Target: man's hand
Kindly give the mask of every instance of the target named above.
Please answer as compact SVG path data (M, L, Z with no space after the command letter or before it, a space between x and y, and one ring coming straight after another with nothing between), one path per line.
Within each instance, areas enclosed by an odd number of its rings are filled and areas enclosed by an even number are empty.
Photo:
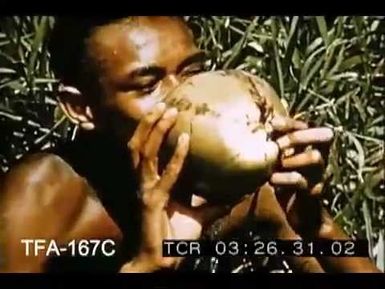
M300 236L307 237L320 228L322 204L320 198L324 180L324 172L328 148L333 138L333 132L328 128L315 128L309 129L306 123L286 117L275 117L271 122L281 154L281 159L276 171L271 175L270 182L275 192L263 187L252 196L247 197L242 203L237 205L227 219L228 227L235 227L246 214L245 208L254 203L253 216L258 221L269 223L271 227L278 231L290 225Z
M188 134L182 134L179 138L174 154L162 173L158 173L158 151L166 134L175 123L178 111L174 108L166 110L164 103L157 105L139 124L130 141L128 146L132 155L133 165L140 178L140 194L142 202L142 231L140 251L136 258L122 267L121 272L151 272L159 269L174 268L178 265L180 258L162 257L162 241L166 239L196 239L200 237L203 225L225 212L220 208L216 208L204 205L198 208L185 207L170 200L170 194L181 170L189 148L189 138Z
M321 203L322 190L324 186L324 172L331 142L333 138L333 131L327 128L316 128L310 129L302 122L286 118L276 118L273 122L273 127L278 131L285 134L276 140L282 153L281 164L281 171L273 174L270 181L279 191L277 197L288 216L288 220L291 226L303 237L313 238L340 239L350 239L338 226ZM369 258L351 257L320 257L318 260L325 269L329 272L380 272Z
M268 223L276 234L292 226L299 233L306 234L319 228L321 213L321 206L320 195L322 191L324 171L328 149L333 137L333 132L328 128L319 128L309 129L306 123L287 117L275 117L271 122L274 131L275 139L281 151L281 159L276 171L271 175L270 184L274 187L274 191L269 189L265 186L259 189L253 194L245 197L236 204L228 215L222 219L221 231L220 235L226 235L240 227L247 217L251 215L256 221Z
M270 183L276 187L279 201L288 215L288 219L291 226L299 233L303 236L310 237L315 237L321 227L321 208L322 206L320 198L324 185L324 173L330 145L333 139L333 131L328 128L308 128L306 123L288 118L281 117L277 117L272 120L273 129L281 135L276 140L281 152L281 161L278 170L271 176Z

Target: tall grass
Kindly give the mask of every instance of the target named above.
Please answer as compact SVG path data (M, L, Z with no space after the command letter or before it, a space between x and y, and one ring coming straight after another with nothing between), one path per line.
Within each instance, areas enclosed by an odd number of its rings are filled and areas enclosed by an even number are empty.
M199 44L210 56L208 63L211 69L224 68L244 69L261 76L271 83L287 104L292 115L305 119L315 124L333 128L336 134L336 140L332 148L328 170L331 179L324 202L329 207L335 218L349 235L369 240L371 256L383 271L385 261L384 236L385 230L384 135L385 85L385 17L321 17L222 17L185 17L196 35ZM5 173L13 161L29 150L55 144L57 140L72 137L72 128L57 110L53 87L56 81L49 67L49 56L46 50L46 34L55 22L53 17L7 17L0 20L0 166Z
M10 17L0 18L0 127L1 131L0 144L0 166L3 172L8 170L11 164L26 152L54 144L60 138L67 137L68 124L63 118L59 119L56 99L53 86L57 81L49 67L49 56L46 48L47 44L45 40L48 31L52 28L55 20L51 17L38 17Z

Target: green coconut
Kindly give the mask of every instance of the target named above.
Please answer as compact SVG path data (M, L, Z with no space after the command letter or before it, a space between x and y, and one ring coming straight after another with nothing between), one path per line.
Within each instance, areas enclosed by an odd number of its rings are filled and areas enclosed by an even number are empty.
M287 112L276 92L266 81L254 75L238 70L206 72L190 77L169 94L162 100L170 107L176 107L179 113L176 123L167 138L166 145L170 151L174 150L179 135L184 132L190 133L190 147L189 154L184 167L184 176L187 176L189 189L213 202L227 202L238 198L246 194L251 193L268 180L278 159L278 146L274 141L270 140L271 126L268 122L276 115L286 116Z

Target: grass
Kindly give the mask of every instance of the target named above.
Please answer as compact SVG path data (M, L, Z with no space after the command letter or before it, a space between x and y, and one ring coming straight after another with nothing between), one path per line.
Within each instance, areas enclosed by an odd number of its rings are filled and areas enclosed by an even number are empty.
M385 17L344 16L340 17L202 17L185 17L193 29L200 47L210 55L209 69L228 68L244 69L267 79L275 88L287 104L293 116L300 117L315 124L334 128L336 139L331 151L328 173L332 176L324 203L329 207L335 218L349 235L369 240L371 256L379 268L384 270L385 257L384 244L385 222L384 141L385 75ZM38 149L55 144L58 140L71 137L73 129L57 110L53 87L56 81L49 67L49 56L46 50L46 33L54 23L54 17L8 17L0 19L0 151L0 166L3 172L8 170L13 161L31 149Z

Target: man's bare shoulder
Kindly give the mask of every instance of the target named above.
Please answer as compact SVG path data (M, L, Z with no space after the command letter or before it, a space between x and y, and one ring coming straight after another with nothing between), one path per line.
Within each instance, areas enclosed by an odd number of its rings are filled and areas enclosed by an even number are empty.
M69 164L59 156L51 153L46 153L42 152L28 155L22 158L18 163L14 165L6 175L13 177L21 177L20 181L32 183L38 182L42 179L46 180L51 178L58 179L75 177L79 177Z
M55 154L41 152L25 156L6 173L3 179L2 186L0 189L3 193L10 192L14 195L22 194L26 192L36 192L39 194L46 194L51 195L55 193L65 194L69 197L89 195L92 191L85 179L81 176L62 158Z

